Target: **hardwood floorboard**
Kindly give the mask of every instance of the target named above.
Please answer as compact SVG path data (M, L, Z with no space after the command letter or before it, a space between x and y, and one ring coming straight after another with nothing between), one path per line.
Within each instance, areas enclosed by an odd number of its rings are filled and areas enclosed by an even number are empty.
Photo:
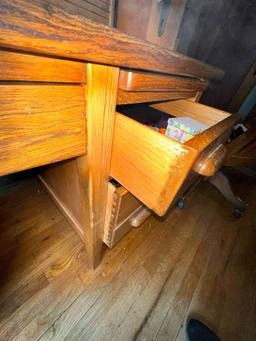
M2 189L0 197L0 285L0 340L69 340L186 340L185 326L189 316L199 317L220 334L221 340L256 340L255 322L256 310L256 254L255 250L256 236L256 220L255 179L235 173L232 177L232 182L240 196L249 203L249 208L242 219L237 220L232 217L232 208L210 184L202 183L188 199L184 210L173 208L165 219L152 217L140 228L134 229L112 250L106 249L101 265L93 273L86 270L86 254L84 245L34 178L16 183Z
M191 211L189 212L183 229L182 230L178 224L181 212L177 211L178 219L174 219L172 214L168 222L169 228L163 239L155 242L159 245L154 251L153 256L145 260L143 267L146 269L150 276L148 282L143 285L144 287L140 294L139 300L134 300L127 317L116 333L118 339L130 333L130 339L135 338L139 336L144 327L149 328L151 317L163 296L166 283L172 279L174 285L173 289L174 293L176 288L175 285L179 282L177 279L182 277L184 268L186 269L187 264L191 255L195 252L195 246L198 242L194 237L194 232L191 228L197 219L193 216ZM161 321L162 311L155 323L155 330L160 319ZM196 232L200 234L200 225L199 223Z
M134 252L139 247L140 247L146 233L150 233L153 224L147 223L140 229L136 229L123 240L119 244L116 248L107 251L101 265L93 272L81 272L80 275L85 286L85 290L83 292L74 302L70 308L61 315L41 338L40 340L48 340L54 338L62 340L66 337L69 332L80 320L93 305L104 291L106 287L122 270L125 265L126 261Z

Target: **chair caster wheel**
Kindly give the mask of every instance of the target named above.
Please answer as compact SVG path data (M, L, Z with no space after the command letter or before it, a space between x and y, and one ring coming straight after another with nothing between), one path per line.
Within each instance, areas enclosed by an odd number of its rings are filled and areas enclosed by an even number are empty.
M183 198L180 198L177 202L177 206L181 209L183 209L185 206L185 202Z
M242 212L239 208L235 208L234 213L233 211L233 215L236 219L240 219L242 216Z

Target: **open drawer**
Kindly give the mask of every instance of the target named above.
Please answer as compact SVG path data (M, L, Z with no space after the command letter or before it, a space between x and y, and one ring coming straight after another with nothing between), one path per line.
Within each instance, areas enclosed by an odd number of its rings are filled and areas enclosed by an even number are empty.
M232 127L238 120L238 116L197 103L187 100L172 101L153 104L150 106L161 111L176 117L182 116L190 117L208 126L208 128L185 143L180 143L123 114L117 113L115 126L111 166L110 175L147 206L161 216L164 215L177 194L201 152L215 142L221 143L227 138L227 134Z

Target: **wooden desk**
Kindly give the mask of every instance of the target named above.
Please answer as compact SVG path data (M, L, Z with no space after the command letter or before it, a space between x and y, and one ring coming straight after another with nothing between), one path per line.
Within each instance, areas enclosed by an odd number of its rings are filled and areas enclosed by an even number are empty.
M55 165L42 172L41 179L55 200L86 244L90 266L94 268L100 263L102 242L108 211L109 179L113 177L138 199L159 215L163 215L175 197L201 152L218 139L222 141L232 126L238 120L236 116L194 102L206 87L209 79L222 78L222 71L201 62L129 36L110 28L64 12L52 5L45 6L44 0L26 1L18 0L14 3L2 0L0 10L0 119L1 123L0 138L0 175L70 159L70 161ZM209 125L209 129L184 144L172 140L116 112L116 104L140 103L155 102L154 107L177 116L189 116Z

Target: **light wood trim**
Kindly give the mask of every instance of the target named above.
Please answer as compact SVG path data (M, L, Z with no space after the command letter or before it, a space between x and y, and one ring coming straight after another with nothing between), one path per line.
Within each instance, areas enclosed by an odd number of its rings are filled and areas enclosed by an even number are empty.
M86 110L87 120L87 143L88 157L84 157L78 158L78 172L79 174L84 225L85 226L84 235L90 268L94 269L100 262L102 255L102 244L106 210L107 205L108 183L109 176L115 119L115 109L117 92L119 69L114 67L92 64L87 64Z
M148 207L153 210L159 215L164 215L169 206L188 174L197 155L197 151L187 146L181 144L123 115L116 113L116 119L111 168L111 176L114 178Z
M85 121L85 112L84 93L83 86L75 85L17 85L10 84L6 85L0 85L0 123L1 127L0 132L0 175L3 175L39 166L85 154L86 150Z
M121 70L119 77L119 88L126 91L171 91L178 90L182 91L186 90L193 91L203 91L208 87L208 82L203 80L181 77L170 76L150 73L145 73L126 70Z
M17 0L13 3L8 0L2 0L0 10L0 46L5 47L47 54L88 61L98 63L166 73L167 74L178 74L205 79L214 78L223 78L223 72L216 68L181 54L173 52L148 42L127 35L114 29L86 19L81 16L72 15L52 4L45 5L45 0Z
M125 104L130 104L147 102L162 101L177 99L190 98L194 97L196 94L196 92L190 91L140 91L142 92L134 91L127 91L119 89L118 91L117 102L118 105Z
M2 50L0 53L0 80L13 81L55 82L70 83L85 83L85 70L84 63L82 62L46 57Z

